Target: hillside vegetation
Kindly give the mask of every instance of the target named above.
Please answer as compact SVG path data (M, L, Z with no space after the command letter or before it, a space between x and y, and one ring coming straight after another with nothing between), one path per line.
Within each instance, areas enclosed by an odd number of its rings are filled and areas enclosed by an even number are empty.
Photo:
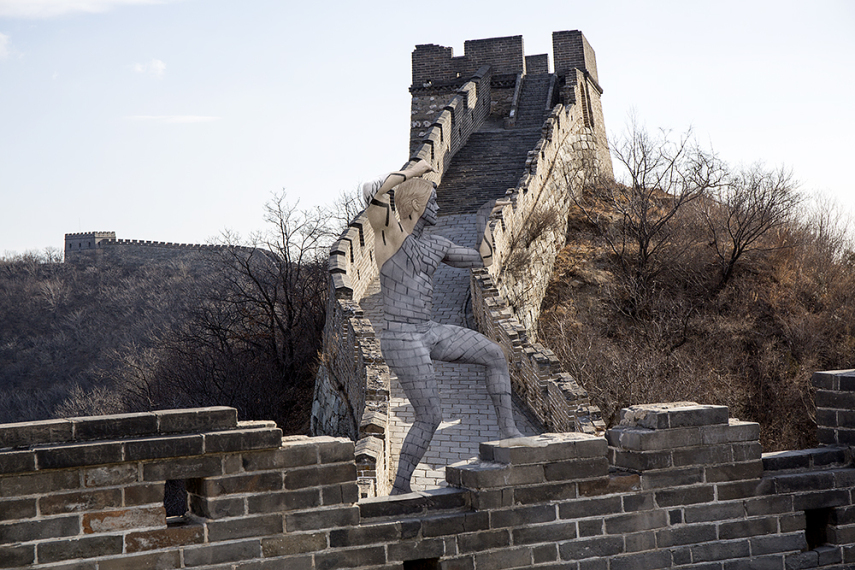
M787 171L757 165L734 170L692 144L688 137L673 142L664 136L655 137L636 129L616 147L615 155L625 174L619 181L587 181L570 213L566 245L560 253L543 308L539 335L602 410L607 426L618 422L620 409L632 404L685 400L730 406L731 416L761 423L761 441L766 451L809 447L815 444L815 411L809 377L817 370L855 368L855 255L845 222L831 204L806 204Z
M165 263L82 266L62 262L58 253L20 255L0 261L0 423L62 417L214 405L236 406L240 419L273 419L287 433L307 433L314 377L325 317L327 288L325 244L330 240L330 216L321 212L301 212L288 205L281 194L266 205L268 231L253 236L246 245L226 235L226 247L203 258Z

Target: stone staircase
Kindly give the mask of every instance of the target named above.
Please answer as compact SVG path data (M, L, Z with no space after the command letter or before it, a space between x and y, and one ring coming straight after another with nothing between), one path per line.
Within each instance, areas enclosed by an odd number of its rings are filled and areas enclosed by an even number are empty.
M515 187L524 169L528 152L534 148L541 136L541 128L546 116L546 101L551 76L546 74L528 76L524 79L519 102L516 126L509 128L491 128L486 126L472 134L467 143L454 157L437 191L437 198L440 209L440 216L474 213L487 201L502 198L508 189Z

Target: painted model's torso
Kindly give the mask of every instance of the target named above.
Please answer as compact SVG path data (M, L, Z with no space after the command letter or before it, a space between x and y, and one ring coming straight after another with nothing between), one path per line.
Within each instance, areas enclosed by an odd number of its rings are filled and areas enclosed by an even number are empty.
M408 323L422 323L430 320L432 311L433 275L439 264L444 258L450 242L443 237L422 235L418 236L414 233L407 236L401 246L383 265L380 270L381 297L387 322Z

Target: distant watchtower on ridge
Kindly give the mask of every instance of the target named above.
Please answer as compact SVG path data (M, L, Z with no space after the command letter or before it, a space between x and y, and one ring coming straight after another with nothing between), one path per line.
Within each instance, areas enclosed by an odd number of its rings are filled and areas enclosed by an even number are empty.
M91 232L69 233L65 234L65 246L64 250L66 262L75 262L84 261L93 262L97 253L100 242L107 240L116 240L116 233L113 231L95 231Z

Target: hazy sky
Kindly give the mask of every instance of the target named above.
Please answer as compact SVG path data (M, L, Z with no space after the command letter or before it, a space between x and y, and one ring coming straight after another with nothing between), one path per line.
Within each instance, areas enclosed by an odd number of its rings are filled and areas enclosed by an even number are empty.
M358 181L401 166L407 157L411 52L416 44L431 43L454 47L455 55L463 55L463 40L523 34L526 54L551 53L551 31L581 29L596 51L608 133L621 133L631 110L650 128L664 127L679 132L691 126L700 141L712 145L727 161L790 166L806 191L831 194L849 210L855 210L855 179L852 175L855 125L855 2L729 2L502 1L476 2L310 2L255 0L0 0L0 253L62 246L65 232L112 230L121 238L204 244L227 228L244 235L263 227L262 206L280 188L303 207L328 203Z

